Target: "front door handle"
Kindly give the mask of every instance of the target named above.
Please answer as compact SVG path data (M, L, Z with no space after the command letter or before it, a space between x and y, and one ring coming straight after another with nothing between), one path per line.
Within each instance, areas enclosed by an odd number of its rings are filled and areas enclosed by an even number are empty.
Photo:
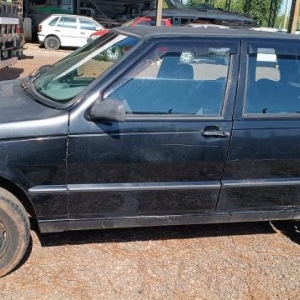
M214 128L205 128L202 132L201 130L201 135L205 137L225 137L225 138L230 136L230 131L226 130L219 130L219 128L218 128L212 127Z

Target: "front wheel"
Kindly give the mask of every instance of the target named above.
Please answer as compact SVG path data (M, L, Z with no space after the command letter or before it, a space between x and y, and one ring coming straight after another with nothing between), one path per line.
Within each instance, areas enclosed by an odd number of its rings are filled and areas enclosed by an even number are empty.
M58 38L54 36L50 36L45 38L44 45L47 50L58 50L60 47L60 42Z
M16 267L21 260L25 254L28 247L30 236L30 229L29 220L26 212L24 208L17 199L17 198L7 191L1 188L0 189L0 277L4 276Z

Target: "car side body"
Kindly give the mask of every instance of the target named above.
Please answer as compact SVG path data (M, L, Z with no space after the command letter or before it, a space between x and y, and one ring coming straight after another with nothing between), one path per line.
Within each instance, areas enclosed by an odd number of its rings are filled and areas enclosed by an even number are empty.
M48 17L44 20L38 25L38 39L39 43L44 45L46 49L52 50L56 50L61 47L80 47L86 44L87 40L92 32L96 30L102 30L105 28L103 26L91 17L75 15L57 14L53 14Z
M41 69L34 75L23 80L1 82L0 137L0 186L15 197L19 203L37 222L41 232L55 232L72 230L128 227L299 219L300 213L300 56L299 52L300 40L294 35L271 34L246 30L229 30L225 29L139 26L113 29L52 66ZM257 58L260 53L276 55L276 65L257 64ZM180 58L183 51L192 51L196 57L191 63L181 63ZM121 49L122 56L112 63L107 57L107 50ZM2 194L0 189L0 215Z

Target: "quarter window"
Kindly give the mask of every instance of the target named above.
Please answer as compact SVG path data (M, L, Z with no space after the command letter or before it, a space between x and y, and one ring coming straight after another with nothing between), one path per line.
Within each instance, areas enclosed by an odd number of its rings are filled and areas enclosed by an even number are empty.
M136 115L168 115L170 116L177 115L221 116L222 111L229 66L230 54L230 47L212 47L200 45L195 45L191 46L191 43L181 45L177 44L161 44L156 47L133 68L106 92L104 98L111 98L124 101L126 106L127 114Z
M255 114L261 114L266 116L290 114L296 114L300 113L300 56L296 54L292 55L286 54L275 48L258 48L257 53L249 53L248 58L247 85L244 114L248 115ZM292 49L290 53L294 53Z
M48 25L51 26L55 26L59 18L60 17L57 17L52 20L51 19L51 23L50 21Z

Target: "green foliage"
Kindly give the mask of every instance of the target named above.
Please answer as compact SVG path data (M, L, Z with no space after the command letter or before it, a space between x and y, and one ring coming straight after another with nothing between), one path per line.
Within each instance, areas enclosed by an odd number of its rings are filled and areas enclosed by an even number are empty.
M284 26L284 22L285 16L283 15L278 15L275 22L275 26L273 27L278 28L283 28ZM286 25L287 26L288 24L288 19Z
M247 2L246 0L231 0L230 7L230 11L235 12L242 14L246 14L250 17L259 21L260 26L267 26L269 22L271 1L276 1L276 0L252 0ZM209 3L217 8L225 9L226 0L212 0L208 1L202 0L189 0L189 5L196 4L205 3ZM277 0L277 2L277 15L279 11L282 4L283 0ZM246 6L248 2L248 7Z

